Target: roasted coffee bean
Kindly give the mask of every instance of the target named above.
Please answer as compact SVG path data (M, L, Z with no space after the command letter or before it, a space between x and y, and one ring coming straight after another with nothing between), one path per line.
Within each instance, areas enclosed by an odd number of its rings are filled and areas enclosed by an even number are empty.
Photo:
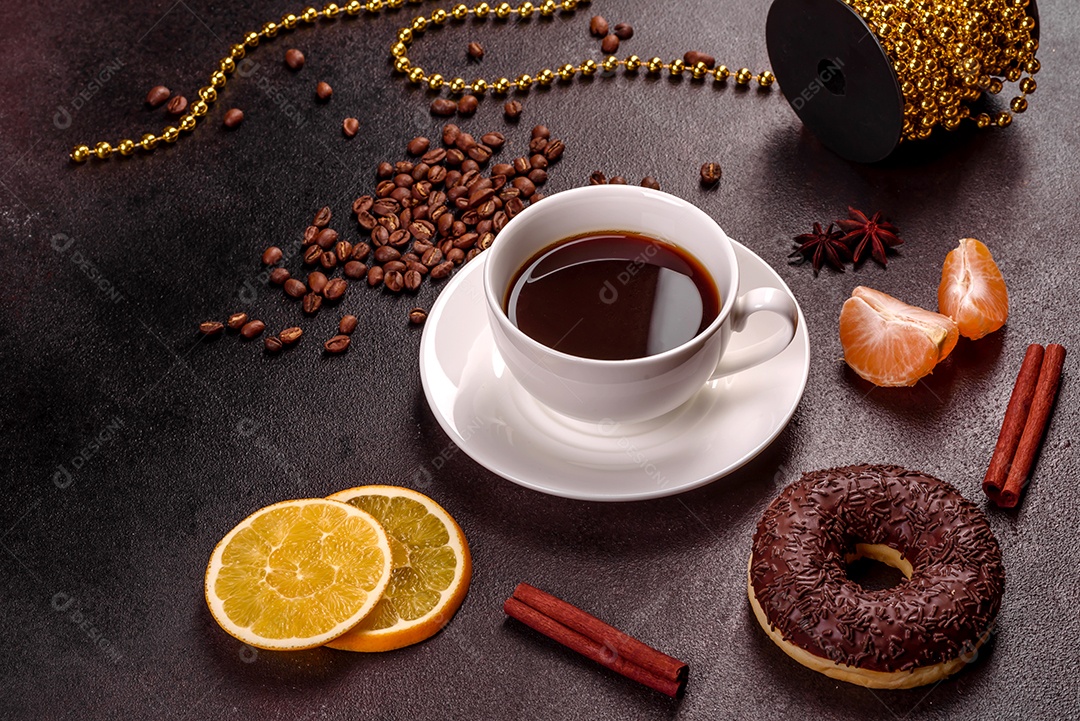
M327 276L320 271L314 271L307 276L307 286L311 292L318 293L322 293L328 281Z
M449 233L454 222L453 216L449 213L445 213L439 217L436 224L439 234L444 236Z
M282 258L283 254L280 248L275 246L270 246L264 250L261 260L264 265L273 265L279 262Z
M498 197L505 202L513 198L517 198L521 196L520 191L511 184L506 186L499 192Z
M491 247L495 237L494 233L487 232L480 236L475 246L481 250L485 250Z
M467 152L467 150L477 143L472 134L463 131L458 134L454 144L455 148L463 152Z
M259 336L265 329L265 323L260 320L250 320L241 327L240 334L243 338L250 340Z
M283 344L279 338L275 336L269 336L264 339L264 348L267 353L274 354L279 352L283 349Z
M302 245L305 247L314 243L320 231L318 227L310 224L305 230L303 237Z
M509 100L504 105L504 114L507 119L512 120L517 120L521 116L523 109L522 103L516 100Z
M393 179L393 181L397 187L411 187L414 181L413 176L409 173L398 173Z
M430 221L421 220L419 221L414 221L408 228L414 239L420 241L429 241L435 234L435 227Z
M617 52L620 45L620 39L614 34L610 33L602 39L600 47L602 52L609 55Z
M461 220L456 220L452 226L450 236L457 237L463 234L467 231L466 223Z
M331 354L340 354L345 352L348 348L351 341L349 336L339 334L326 341L324 344L324 349Z
M512 163L498 163L491 166L491 171L493 180L495 176L503 176L510 177L514 175L516 171Z
M299 340L303 333L302 328L293 326L282 330L279 336L282 343L287 346L290 346L294 344Z
M429 206L426 204L419 205L412 209L412 217L416 220L428 220L430 212Z
M411 235L407 229L400 228L390 234L388 241L389 246L396 248L399 248L407 245L411 238Z
M480 220L479 213L475 210L469 210L461 216L461 221L467 226L471 228L477 224Z
M622 176L617 175L611 177L608 181L609 184L626 185L628 181Z
M376 247L378 247L386 245L389 239L390 231L386 229L384 225L377 225L371 232L371 236L372 244Z
M521 175L527 174L532 167L529 158L524 156L513 159L513 167L516 174Z
M225 325L218 321L206 321L199 324L199 330L204 336L213 337L220 335L224 329Z
M475 95L467 94L462 97L458 102L457 107L457 111L460 115L468 117L474 114L478 108L479 102Z
M226 325L230 330L239 330L242 326L246 324L249 318L247 313L239 312L241 313L235 313L230 315L227 320Z
M291 69L298 70L303 67L305 60L304 54L300 50L293 48L289 48L285 53L284 57L286 65Z
M316 238L316 244L321 248L325 250L330 248L338 242L339 235L337 231L331 228L325 228L320 231Z
M684 54L683 58L684 62L688 68L692 68L700 62L705 64L708 69L714 69L716 62L714 57L701 52L693 51L689 51Z
M316 314L321 307L323 297L315 293L309 293L304 296L302 303L302 309L305 314L310 315Z
M372 248L366 243L358 243L353 246L351 260L361 262L365 261Z
M451 273L453 269L453 263L449 261L445 261L433 267L430 272L431 279L440 279L448 277Z
M356 118L348 117L344 119L342 127L344 135L349 138L355 137L359 130L359 122Z
M434 238L429 242L419 241L414 242L410 252L422 258L423 254L434 247Z
M323 297L328 301L334 302L340 300L344 294L348 286L348 282L341 278L334 278L327 283L322 293Z
M494 185L490 178L486 178L482 176L476 175L470 182L465 185L466 189L470 195L478 191L488 189L493 189Z
M428 273L428 267L417 261L409 261L406 265L407 270L416 272L423 276Z
M634 33L634 30L632 26L626 23L617 23L611 31L621 40L627 40L633 37Z
M506 175L496 174L491 177L491 188L497 193L508 183L508 178Z
M456 148L448 149L445 161L446 165L451 168L458 167L464 162L465 156L462 151Z
M431 182L427 180L421 180L413 184L412 193L413 198L422 201L426 201L431 191Z
M458 111L458 105L455 101L442 97L433 99L430 105L430 114L437 116L452 116Z
M284 290L287 295L293 298L299 298L305 295L308 291L308 290L304 283L298 280L290 278L284 282Z
M151 88L146 97L146 103L153 108L157 108L169 99L171 92L166 86L160 85Z
M414 248L408 252L402 255L401 260L403 262L407 265L411 262L419 262L419 257L415 251L415 243Z
M445 160L446 154L446 149L435 147L434 148L430 148L421 156L421 161L429 166L434 166L440 164Z
M355 315L347 314L342 317L339 322L339 333L345 335L351 335L357 327L358 323L358 319Z
M369 212L365 210L357 214L357 221L360 227L368 231L372 230L377 224L377 219Z
M535 204L539 202L547 197L546 195L540 192L535 192L529 199L530 204Z
M484 57L484 49L479 43L474 41L475 42L469 42L466 47L466 51L469 58L479 61Z
M607 179L605 175L602 171L596 170L590 175L589 180L589 185L596 185L607 184Z
M327 270L333 269L337 264L338 260L336 254L332 251L324 251L319 260L320 265Z
M417 136L407 143L407 152L412 155L417 156L421 156L425 154L430 146L430 141L428 138L421 136Z
M383 281L384 271L380 266L375 265L370 268L367 273L367 284L372 287L379 285Z
M533 154L529 159L530 169L546 169L548 166L548 161L544 154Z
M427 318L427 311L422 308L417 307L410 310L408 316L410 323L417 325L423 324Z
M389 290L396 293L401 291L404 287L404 277L403 273L397 270L393 270L386 273L384 277L384 286Z
M531 171L530 172L527 177L536 185L540 185L546 182L547 178L547 171L543 169L538 168Z
M311 265L318 263L323 251L318 245L311 245L306 248L304 252L303 259L304 264Z
M496 192L490 187L485 188L481 187L472 192L468 197L467 203L467 207L472 208L476 208L492 199Z
M714 186L720 181L722 173L721 167L718 163L712 162L707 162L702 165L700 169L700 177L702 185L710 186Z
M374 198L369 195L364 195L357 198L352 205L352 210L354 214L359 214L370 210L374 202Z
M479 238L478 234L474 232L468 232L453 240L453 248L462 249L467 249L473 246Z
M599 37L603 37L607 35L609 30L609 24L602 16L596 15L591 18L589 26L590 33L594 36Z
M180 94L171 98L166 105L166 110L170 115L179 116L184 114L188 107L188 102L186 98Z
M528 177L517 177L512 182L513 186L517 188L523 196L527 197L532 195L536 191L535 184Z
M397 214L400 209L400 204L395 200L388 198L382 198L373 204L371 211L376 217L383 217Z
M653 176L647 176L642 179L641 183L640 183L642 187L650 188L656 190L660 190L660 184Z
M375 194L378 199L386 199L397 187L393 180L390 179L386 179L381 181L377 184Z
M471 158L468 158L461 163L460 169L463 173L474 172L479 172L480 167L479 163Z
M387 245L376 249L374 253L375 262L384 263L388 261L400 259L401 255L400 251L393 247Z
M451 239L446 239L439 243L438 247L444 254L448 252L453 248L453 244Z
M244 114L242 110L236 108L232 108L227 110L223 117L223 125L229 129L233 129L239 126L242 122L244 118Z
M442 130L442 141L445 146L452 146L455 142L457 137L461 132L460 127L452 123L447 123Z
M345 264L343 272L346 277L352 279L358 279L365 276L368 268L361 262L356 260L351 260Z
M441 165L435 165L430 168L427 174L427 181L433 185L437 185L443 182L447 175L447 171L445 167Z
M333 91L332 87L324 81L319 81L316 85L316 95L319 100L325 102L329 100L332 97Z
M426 179L427 174L430 169L430 166L422 161L420 163L416 164L410 174L415 182Z
M463 194L454 200L454 205L457 209L462 210L466 210L468 207L468 198L467 194Z
M463 249L455 247L446 254L447 261L459 266L464 261L465 253Z
M407 267L406 263L400 260L392 260L383 264L382 269L383 267L384 274L396 271L397 272L404 273Z
M475 210L482 223L484 219L490 219L497 210L496 202L494 199L486 202L477 207Z
M549 142L548 138L538 137L532 139L529 144L529 150L530 154L543 153Z
M410 291L414 291L418 290L424 277L418 272L414 270L406 270L403 277L405 288Z
M384 161L377 164L376 174L376 178L380 180L384 180L392 177L394 173L393 165L388 162Z
M392 233L400 227L400 223L398 215L392 214L383 217L379 219L379 224L387 229L388 232Z
M549 162L557 161L563 154L565 150L565 145L561 140L555 139L551 139L543 152L544 155Z
M506 141L505 137L502 133L496 132L491 132L481 136L481 142L493 150L498 150L502 148Z
M481 164L488 162L492 155L492 149L483 143L478 143L472 147L467 151L467 155L473 160Z
M466 253L465 260L464 262L467 263L474 259L478 255L483 251L477 247L470 250Z
M339 241L335 246L335 253L340 263L347 261L352 257L353 251L353 244L347 241Z
M390 194L389 198L396 201L400 204L403 204L407 201L411 200L412 196L412 192L410 187L398 187Z
M508 216L512 218L522 211L524 208L524 202L519 198L512 198L506 201L505 209Z
M501 231L512 216L504 211L497 211L492 218L492 228L495 233ZM517 200L520 202L520 199L514 199Z
M422 263L426 266L430 268L440 264L443 260L443 254L441 250L433 247L425 252L422 257Z
M550 138L551 133L548 127L544 125L537 125L532 128L530 138L533 139L541 138L546 139Z

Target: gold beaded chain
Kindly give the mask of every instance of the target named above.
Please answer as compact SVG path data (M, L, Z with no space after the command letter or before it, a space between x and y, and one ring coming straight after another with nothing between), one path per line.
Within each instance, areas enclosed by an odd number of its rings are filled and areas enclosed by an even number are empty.
M950 131L971 114L966 103L979 97L984 89L994 94L1002 90L1001 76L1012 82L1020 80L1021 94L1011 102L1012 111L1019 114L1027 108L1026 96L1036 90L1032 76L1040 69L1035 54L1039 43L1033 38L1034 21L1024 10L1030 0L955 0L946 3L929 0L900 0L894 4L877 0L843 0L863 17L891 57L905 98L904 139L926 138L938 123ZM506 20L516 15L521 20L576 10L590 0L545 0L537 5L526 0L517 6L480 2L471 8L462 3L414 18L410 25L399 30L391 49L395 69L415 84L426 84L430 89L472 94L526 92L534 85L551 86L556 80L571 81L575 75L592 76L599 72L636 72L641 68L656 76L666 71L674 77L687 73L694 79L724 83L732 76L736 86L770 88L777 79L768 69L755 73L745 66L733 72L723 64L710 69L703 61L689 66L680 58L665 63L659 56L644 60L633 54L622 60L612 55L598 63L592 59L538 71L535 77L527 74L490 81L479 77L469 82L458 76L448 82L441 73L429 74L409 61L408 46L431 25L439 26L473 17ZM198 89L199 98L174 126L167 126L160 135L144 134L139 142L124 138L114 147L103 140L92 147L78 144L69 155L78 164L91 158L108 159L115 152L126 157L138 150L152 152L162 140L170 144L194 130L199 118L204 117L242 58L262 40L269 40L304 23L312 26L320 17L328 20L404 7L406 0L351 0L343 7L331 2L320 11L309 6L298 15L288 13L277 23L268 21L259 32L248 32L210 76L210 85ZM974 118L979 127L1010 125L1012 115L1004 111L992 118L983 112ZM425 0L407 0L412 5ZM1029 75L1021 80L1024 69Z

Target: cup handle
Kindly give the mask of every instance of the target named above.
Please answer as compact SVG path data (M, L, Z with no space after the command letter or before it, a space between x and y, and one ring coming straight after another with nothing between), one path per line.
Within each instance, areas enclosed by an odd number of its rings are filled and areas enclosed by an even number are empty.
M737 333L743 330L749 317L759 311L767 311L775 313L786 321L785 327L764 340L741 350L725 352L710 380L715 379L741 371L770 359L786 349L795 336L798 324L798 308L794 300L788 293L776 288L756 288L738 297L735 302L731 311L732 332Z

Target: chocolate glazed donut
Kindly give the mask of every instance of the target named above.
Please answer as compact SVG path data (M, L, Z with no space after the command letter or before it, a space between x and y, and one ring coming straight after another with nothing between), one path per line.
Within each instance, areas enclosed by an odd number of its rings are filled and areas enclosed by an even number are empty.
M933 477L894 466L859 465L809 473L783 490L766 510L755 531L749 567L748 594L757 619L771 639L798 662L831 677L874 688L907 688L931 683L959 670L989 636L1004 590L1004 571L999 547L982 512L950 485ZM871 557L901 570L907 579L893 588L868 591L847 578L846 565L858 557Z

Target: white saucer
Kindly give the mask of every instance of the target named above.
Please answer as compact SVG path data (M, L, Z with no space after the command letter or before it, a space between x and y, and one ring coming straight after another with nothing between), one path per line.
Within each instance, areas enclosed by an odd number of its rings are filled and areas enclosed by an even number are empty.
M427 320L420 347L420 374L429 405L446 434L468 455L489 470L520 485L551 495L591 501L625 501L664 497L699 487L730 473L758 455L785 428L803 394L809 371L809 340L801 308L796 336L785 351L761 365L707 384L692 400L662 417L642 423L607 425L569 419L538 403L515 382L494 347L486 316L482 275L484 254L461 269L442 291ZM755 287L773 287L791 293L776 272L755 253L732 241L741 272L740 293ZM729 350L744 348L769 337L781 327L781 321L767 312L753 315L744 331L733 335Z

